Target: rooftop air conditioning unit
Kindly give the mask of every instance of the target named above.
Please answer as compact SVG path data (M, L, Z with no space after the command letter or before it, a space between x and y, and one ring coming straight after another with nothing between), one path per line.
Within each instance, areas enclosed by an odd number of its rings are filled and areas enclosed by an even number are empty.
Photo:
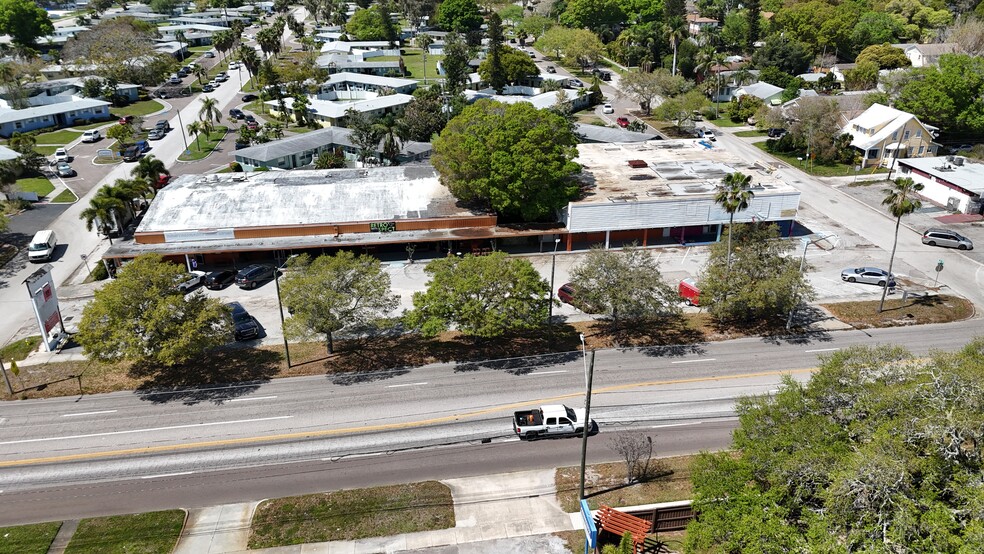
M946 161L950 163L953 163L954 161L954 156L950 155L946 156Z
M959 167L964 165L965 158L959 156L955 156L953 162L954 165Z

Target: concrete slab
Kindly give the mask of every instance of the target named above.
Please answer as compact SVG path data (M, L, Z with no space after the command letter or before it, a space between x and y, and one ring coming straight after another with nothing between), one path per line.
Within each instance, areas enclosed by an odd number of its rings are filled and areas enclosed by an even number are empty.
M79 524L79 520L72 520L63 522L51 544L48 551L48 554L63 554L67 547Z
M224 505L195 510L190 512L184 529L173 554L225 554L247 550L251 517L259 502Z

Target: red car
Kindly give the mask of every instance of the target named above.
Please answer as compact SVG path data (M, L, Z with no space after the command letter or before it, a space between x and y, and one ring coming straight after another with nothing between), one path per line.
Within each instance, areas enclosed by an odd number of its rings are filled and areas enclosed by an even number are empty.
M260 126L259 127L259 123L254 120L247 122L247 128L251 130L258 130Z
M618 117L616 121L619 126L623 128L624 128L628 127L630 123L627 117L621 116L623 117Z
M136 118L132 115L128 115L124 116L119 119L119 123L120 125L124 125L132 123L135 119Z
M156 187L158 189L162 188L168 184L170 180L171 176L167 173L159 175Z

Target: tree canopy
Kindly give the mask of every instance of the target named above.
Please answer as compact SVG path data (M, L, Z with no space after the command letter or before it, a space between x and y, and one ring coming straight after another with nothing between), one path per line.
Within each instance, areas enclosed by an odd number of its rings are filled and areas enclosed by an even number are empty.
M440 258L429 262L425 270L430 277L426 291L413 293L414 308L405 315L407 325L419 329L426 336L433 336L452 327L464 334L484 338L496 337L510 331L533 329L543 325L548 315L547 299L550 285L537 273L528 259L510 257L504 252L495 252L490 255Z
M536 109L529 103L504 104L490 100L481 100L467 107L451 120L434 142L433 163L440 173L442 181L456 197L466 202L490 208L505 216L531 221L552 217L554 212L576 196L579 189L573 177L581 170L575 162L577 139L568 121L547 109Z
M698 285L701 291L701 302L715 319L737 322L766 322L786 314L800 302L812 299L815 295L814 288L800 271L800 259L789 255L796 243L780 239L778 228L775 224L754 223L729 226L725 232L733 237L726 242L718 242L711 246L709 258L700 275ZM733 239L734 246L729 270L728 245Z
M611 250L596 246L592 248L584 258L571 269L571 282L576 292L576 300L591 308L593 312L607 314L616 326L623 320L653 319L675 315L679 312L677 294L662 278L657 260L647 251L636 247L627 247L620 250Z
M87 356L103 362L129 361L167 366L182 364L210 349L224 344L232 338L231 320L227 310L217 299L209 297L198 291L187 296L177 290L177 286L186 272L181 266L163 261L161 255L145 254L134 259L118 271L116 278L95 292L95 299L85 306L76 338Z
M356 40L365 41L391 40L395 34L395 30L386 10L381 3L367 9L357 9L346 24L345 29L348 34Z
M687 527L687 551L740 552L931 552L961 554L984 551L984 499L981 474L984 433L984 340L977 339L960 351L916 358L899 346L852 347L823 358L818 372L804 385L787 376L777 395L742 399L738 404L739 427L734 433L734 453L702 454L693 466L694 506L701 516Z
M0 32L10 35L12 41L21 46L32 47L39 37L50 35L54 32L54 27L46 11L35 2L31 0L0 0Z
M66 42L62 54L64 60L82 65L93 64L101 68L100 75L114 79L118 82L128 82L146 85L155 85L160 83L168 72L173 69L174 59L169 55L154 51L155 40L158 35L155 27L130 17L118 17L111 19L102 20L89 30L74 36ZM134 60L142 60L142 63L134 63Z
M857 57L855 61L859 64L865 61L869 61L875 63L879 69L893 69L910 66L911 62L905 54L903 50L886 43L887 44L877 44L866 47Z
M511 84L517 84L525 79L539 75L539 69L533 60L525 53L509 47L503 47L499 56L502 74L506 83ZM478 72L483 80L491 82L493 77L492 62L491 58L487 58L479 65Z
M440 5L437 12L437 22L440 27L446 30L461 33L477 30L482 24L483 20L477 4L474 0L444 0Z
M984 132L984 58L958 54L946 54L940 57L938 66L911 69L913 79L907 81L901 88L895 103L896 108L916 115L923 122L945 129L950 132Z
M281 281L283 301L293 315L285 321L285 334L291 338L305 338L318 334L325 338L328 353L333 353L333 334L347 328L361 329L383 326L384 319L398 306L399 297L392 294L389 275L384 271L378 258L364 255L356 255L346 251L339 251L332 256L323 255L313 259L306 255L293 259L289 265L289 270Z

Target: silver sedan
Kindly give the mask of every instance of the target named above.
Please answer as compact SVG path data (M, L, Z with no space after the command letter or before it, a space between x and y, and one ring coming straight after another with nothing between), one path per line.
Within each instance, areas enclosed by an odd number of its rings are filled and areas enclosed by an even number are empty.
M897 285L893 274L890 278L888 272L879 268L871 267L861 267L859 268L846 268L841 273L842 280L853 283L857 283L872 284L880 286L885 286L886 282L891 288Z

